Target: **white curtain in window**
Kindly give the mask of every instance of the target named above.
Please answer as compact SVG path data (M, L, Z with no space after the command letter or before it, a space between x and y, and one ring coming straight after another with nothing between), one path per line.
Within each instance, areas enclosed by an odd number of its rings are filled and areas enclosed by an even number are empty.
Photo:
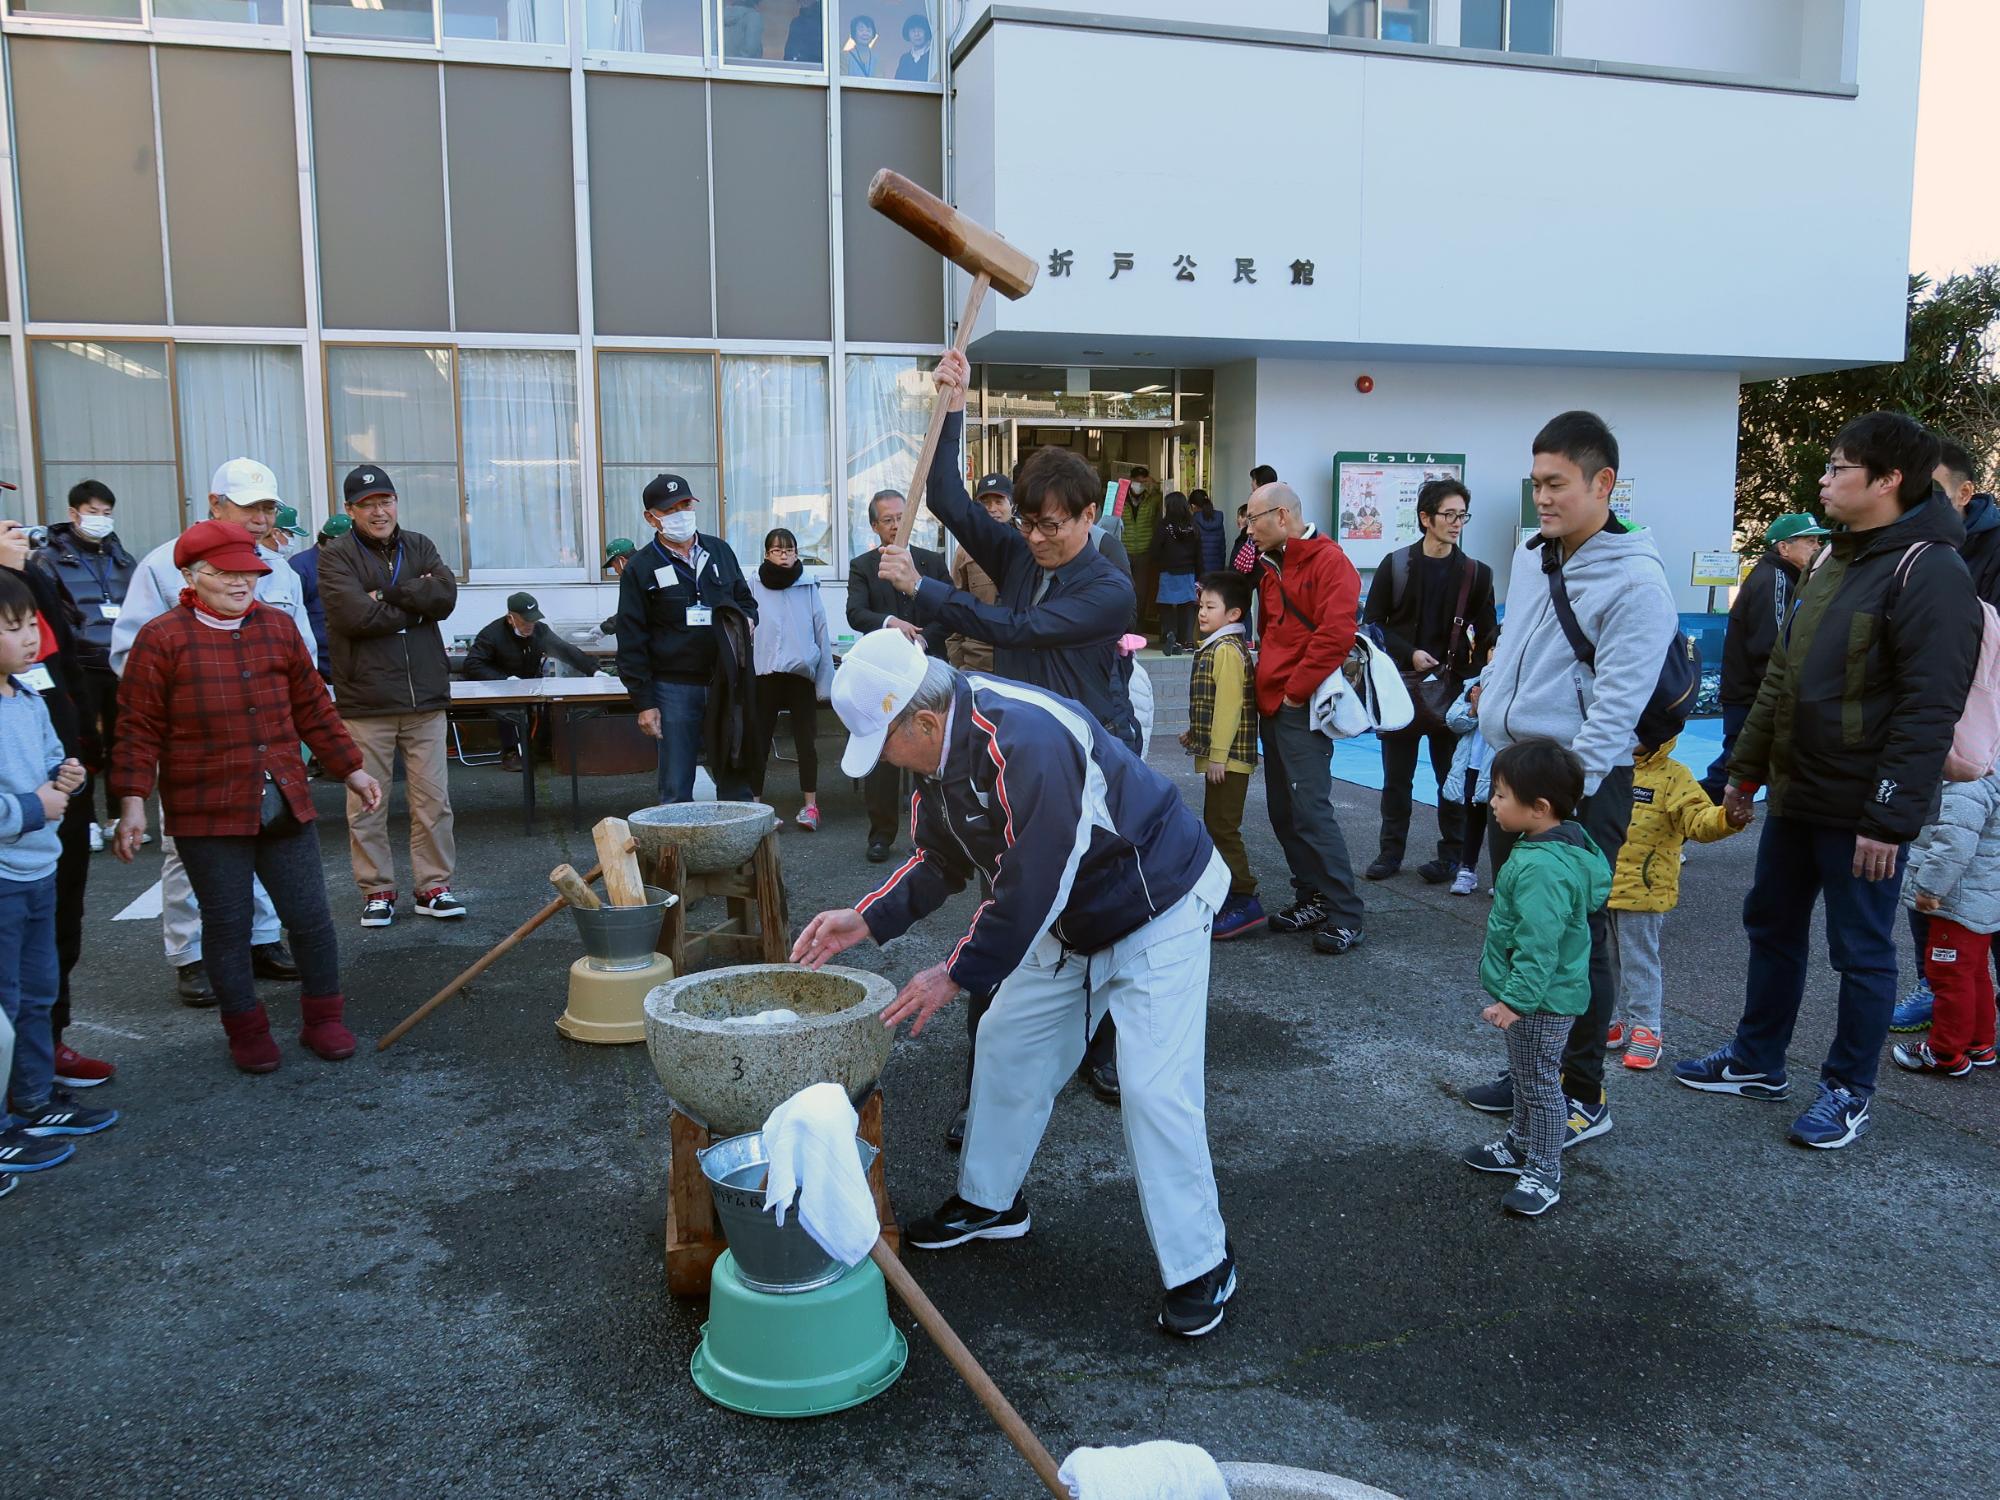
M311 511L303 389L303 356L297 347L249 345L206 345L182 343L175 348L175 371L178 384L182 460L189 497L197 517L207 514L202 499L215 469L232 457L247 456L267 464L276 476L280 497L305 519Z
M670 471L686 479L698 498L698 525L712 534L718 529L718 467L716 459L715 359L707 354L649 353L606 353L599 356L598 375L606 538L623 535L644 543L647 538L642 512L643 487L657 474Z
M724 356L721 362L725 536L742 559L761 559L765 533L779 525L794 531L804 558L831 563L832 499L828 376L826 360L807 357Z
M848 356L845 387L846 477L845 490L849 555L857 555L875 544L866 516L869 499L884 488L907 494L933 407L934 386L929 371L933 361L912 356ZM941 529L926 511L912 533L916 545L938 547Z
M581 484L575 355L553 350L500 351L465 350L460 353L466 505L473 568L504 569L576 569L582 565Z
M11 355L11 339L0 336L0 477L21 484L19 435L16 417L15 388Z
M397 488L399 520L404 527L429 537L456 572L464 573L458 451L450 349L332 347L327 352L331 496L338 505L346 473L362 462L386 469Z
M65 518L68 488L84 478L97 478L116 494L119 537L137 553L177 535L182 527L182 489L175 454L167 349L163 343L44 339L31 345L44 514L53 520ZM206 489L207 472L189 483Z

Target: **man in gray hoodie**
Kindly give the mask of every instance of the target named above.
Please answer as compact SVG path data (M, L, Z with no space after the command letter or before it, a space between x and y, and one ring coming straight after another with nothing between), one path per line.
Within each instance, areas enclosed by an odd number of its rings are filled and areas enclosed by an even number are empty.
M1609 510L1620 453L1607 424L1590 412L1572 411L1553 418L1533 440L1532 484L1539 529L1514 555L1503 625L1494 659L1481 677L1479 730L1496 751L1528 737L1546 736L1570 747L1584 764L1586 795L1575 816L1614 868L1630 822L1636 725L1653 692L1678 618L1661 558L1649 534L1622 524ZM1563 1086L1571 1104L1565 1146L1606 1133L1612 1128L1603 1080L1606 1034L1615 998L1615 957L1607 914L1601 907L1591 915L1590 1007L1573 1027L1563 1061ZM1578 660L1558 619L1551 585L1564 587L1580 628L1596 650L1595 671ZM1466 1103L1489 1112L1512 1111L1512 1081L1505 1075L1465 1091ZM1496 825L1489 833L1495 878L1512 842Z

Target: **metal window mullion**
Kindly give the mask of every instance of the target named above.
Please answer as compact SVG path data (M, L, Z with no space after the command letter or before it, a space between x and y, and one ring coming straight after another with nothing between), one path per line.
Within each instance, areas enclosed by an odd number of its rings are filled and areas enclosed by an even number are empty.
M829 363L829 551L837 565L846 561L847 455L845 380L849 358L846 348L844 290L844 190L841 149L844 108L838 83L830 81L827 92L827 173L829 209L829 283L832 347ZM822 56L826 58L826 40L823 36ZM829 80L838 70L829 69Z
M455 300L455 272L453 250L447 97L444 63L437 63L438 103L440 131L440 168L442 189L445 266L447 278L447 323L455 334L458 328ZM440 0L433 0L433 15L437 16ZM454 372L458 364L454 355Z
M171 245L168 221L166 176L163 143L162 107L158 71L158 48L150 43L147 48L151 98L151 108L157 203L162 261L163 291L166 323L170 326L174 323L173 287L171 269ZM145 3L150 9L150 0Z
M589 565L593 556L601 562L606 520L601 472L601 425L597 415L597 361L595 356L593 230L590 215L591 191L588 151L588 107L583 65L584 6L565 5L565 25L569 32L571 132L578 327L575 361L579 407L578 434L579 527L585 585L602 580L602 568Z
M301 273L303 282L307 340L301 363L309 480L309 515L317 525L332 515L330 415L326 385L317 237L316 176L311 125L309 69L305 52L306 10L310 0L289 0L286 9L294 113L296 164L302 244Z
M712 96L713 80L704 80L705 147L705 186L707 197L708 256L711 321L711 339L719 338L719 303L718 288L719 270L716 258L716 236L713 140L714 136ZM718 386L717 403L719 408L720 396Z

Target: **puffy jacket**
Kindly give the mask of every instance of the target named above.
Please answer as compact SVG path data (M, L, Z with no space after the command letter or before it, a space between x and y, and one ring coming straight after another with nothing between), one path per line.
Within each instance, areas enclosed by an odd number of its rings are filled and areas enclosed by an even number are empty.
M520 637L505 615L482 628L470 647L462 671L464 678L475 681L536 678L543 675L546 658L552 656L583 676L593 676L599 667L596 660L556 634L544 621L537 621L530 637Z
M1495 752L1480 731L1478 716L1471 706L1470 697L1472 690L1480 685L1480 677L1476 675L1466 681L1445 716L1447 728L1458 736L1445 787L1446 796L1462 797L1466 774L1476 771L1478 775L1475 796L1479 802L1485 803L1491 796L1491 765Z
M830 697L834 666L829 627L818 581L804 576L786 587L773 589L753 573L749 583L758 607L753 645L755 674L790 673L813 680L819 697Z
M1773 547L1752 569L1739 588L1728 615L1720 677L1719 698L1723 704L1746 705L1754 703L1772 650L1799 601L1799 570L1787 563Z
M913 810L915 852L882 886L856 904L878 944L898 936L981 874L991 883L991 895L974 913L968 934L951 951L947 970L962 988L975 992L996 988L1031 953L1050 965L1066 950L1088 955L1106 949L1175 905L1221 865L1203 825L1170 782L1150 769L1076 702L1005 679L959 674L940 775L918 778ZM1221 899L1227 872L1211 894Z
M1936 821L1926 827L1909 853L1902 886L1904 903L1912 906L1918 893L1940 897L1941 905L1935 914L1977 933L2000 932L2000 772L1975 781L1946 784Z
M331 681L331 668L324 605L319 592L319 547L316 543L287 558L287 562L298 578L303 602L317 642L316 661L322 679Z
M1228 564L1228 539L1222 517L1212 509L1197 509L1194 514L1200 537L1200 570L1203 574L1224 570Z
M758 608L733 549L720 537L698 532L694 545L703 554L700 571L692 587L668 557L663 544L656 540L632 554L619 580L616 671L641 712L659 708L652 685L659 681L708 686L715 670L719 650L712 625L691 627L687 622L688 608L734 605L755 622Z
M105 613L104 606L109 605L115 613L124 602L138 564L114 533L95 543L77 532L72 523L64 522L50 527L48 544L32 553L29 565L53 581L74 610L74 643L77 664L109 670L113 618Z
M1738 831L1730 825L1722 808L1713 804L1689 770L1671 757L1674 740L1663 747L1635 755L1633 774L1633 806L1629 828L1614 871L1609 906L1615 910L1649 913L1669 912L1677 905L1683 843L1690 838L1701 843L1715 842Z
M1289 539L1279 556L1261 555L1256 573L1262 629L1257 666L1256 698L1260 715L1275 716L1286 696L1309 704L1318 686L1344 663L1356 633L1360 585L1359 574L1342 549L1323 533Z
M1540 1012L1579 1017L1588 1009L1590 993L1589 966L1591 943L1587 917L1604 904L1611 882L1609 866L1599 848L1580 825L1570 820L1544 834L1519 840L1509 854L1497 877L1479 975L1485 991L1521 1015Z
M1200 532L1195 525L1183 528L1163 519L1154 533L1151 556L1161 574L1198 575L1202 565Z
M457 579L428 537L398 528L384 544L369 543L357 529L318 546L319 587L330 638L329 654L337 703L343 719L445 711L450 705L450 672L440 625L455 610Z
M1992 494L1976 493L1960 519L1966 536L1961 551L1979 598L2000 608L2000 505Z
M1908 844L1931 818L1954 730L1965 703L1981 640L1981 619L1969 574L1956 549L1963 533L1958 517L1940 489L1890 524L1862 532L1840 529L1820 556L1786 635L1775 646L1758 696L1735 746L1729 770L1733 782L1768 786L1771 813L1848 830L1883 843ZM1886 625L1884 617L1906 549L1918 542L1934 542L1917 558Z

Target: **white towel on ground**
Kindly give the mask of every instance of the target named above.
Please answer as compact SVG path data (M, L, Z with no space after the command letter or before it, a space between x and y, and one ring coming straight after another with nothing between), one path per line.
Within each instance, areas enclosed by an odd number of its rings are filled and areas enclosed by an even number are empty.
M1229 1500L1228 1490L1216 1461L1200 1446L1170 1441L1151 1441L1127 1447L1078 1448L1070 1453L1061 1466L1058 1477L1068 1486L1072 1500Z
M762 1127L769 1165L764 1207L775 1210L781 1227L795 1191L799 1193L799 1222L825 1252L851 1267L867 1257L881 1230L856 1143L859 1120L844 1090L834 1083L817 1083L799 1092L774 1109Z

